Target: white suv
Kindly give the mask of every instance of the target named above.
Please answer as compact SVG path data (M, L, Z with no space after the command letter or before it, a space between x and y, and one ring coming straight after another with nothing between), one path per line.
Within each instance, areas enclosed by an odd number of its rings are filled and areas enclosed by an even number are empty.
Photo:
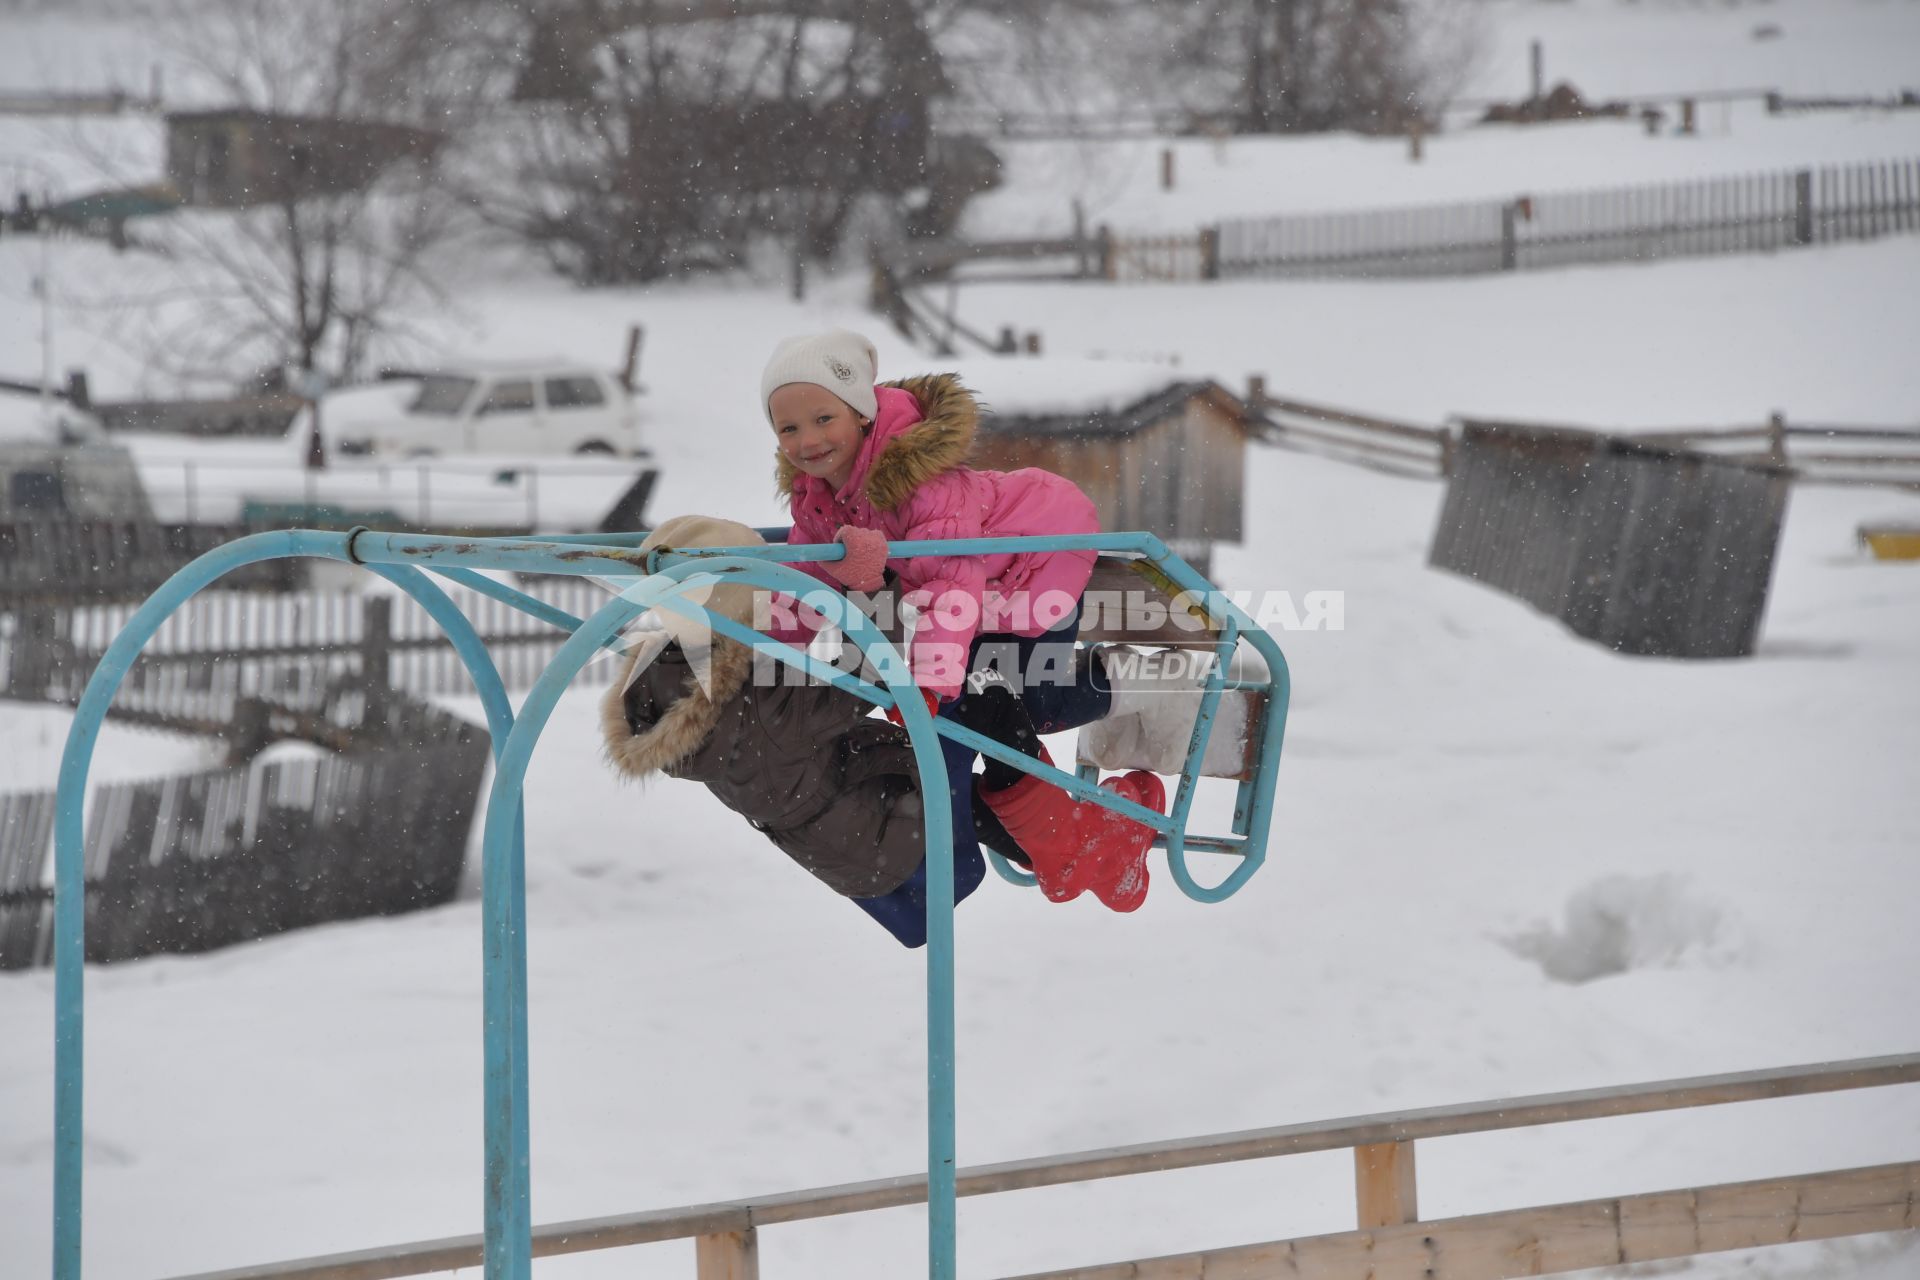
M417 457L459 453L519 455L544 453L644 455L634 397L616 375L583 366L541 364L514 366L497 365L451 368L407 380L414 389L409 395L396 386L386 386L388 411L380 412L374 404L342 405L335 423L326 423L335 397L322 404L323 426L345 452Z

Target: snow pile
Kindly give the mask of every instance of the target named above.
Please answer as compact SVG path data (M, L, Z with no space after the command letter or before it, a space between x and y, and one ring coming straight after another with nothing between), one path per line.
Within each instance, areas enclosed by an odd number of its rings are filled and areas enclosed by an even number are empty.
M1518 955L1537 962L1549 979L1576 984L1644 968L1672 967L1711 948L1721 937L1722 923L1720 910L1692 894L1676 876L1606 876L1574 893L1566 905L1564 927L1557 929L1543 922L1503 940Z

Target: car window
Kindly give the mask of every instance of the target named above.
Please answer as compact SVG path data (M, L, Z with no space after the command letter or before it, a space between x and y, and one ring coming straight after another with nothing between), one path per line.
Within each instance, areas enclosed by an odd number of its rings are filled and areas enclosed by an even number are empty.
M474 389L476 381L471 378L433 374L423 379L419 390L407 412L439 416L453 416L459 413Z
M495 384L478 411L482 414L489 414L513 412L531 412L534 407L533 382L529 379L516 379Z
M546 379L544 387L548 407L555 409L594 407L605 404L606 397L597 379L587 376L565 376Z

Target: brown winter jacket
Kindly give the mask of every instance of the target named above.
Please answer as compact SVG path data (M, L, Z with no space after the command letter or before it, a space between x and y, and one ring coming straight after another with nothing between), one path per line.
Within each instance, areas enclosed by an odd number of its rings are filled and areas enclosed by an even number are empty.
M602 704L602 726L610 759L621 772L639 778L657 771L702 783L729 808L743 816L793 859L841 895L858 897L886 894L906 880L924 859L923 809L905 730L869 717L869 703L825 684L788 685L789 668L778 667L779 685L755 682L753 656L742 644L714 636L708 698L679 644L670 644L628 685L631 668L647 651L638 652Z

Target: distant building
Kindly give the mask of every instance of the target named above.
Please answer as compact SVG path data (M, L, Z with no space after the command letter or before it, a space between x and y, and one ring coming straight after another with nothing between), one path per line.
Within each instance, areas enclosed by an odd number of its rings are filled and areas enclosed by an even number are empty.
M1265 421L1236 396L1212 381L1171 381L1158 390L1111 408L1023 411L1016 399L1002 407L992 397L975 445L974 465L1001 470L1036 466L1073 480L1093 499L1105 530L1153 532L1202 573L1208 573L1214 543L1242 541L1245 455L1248 438L1262 433Z
M167 118L167 168L172 186L186 204L205 207L240 208L364 189L390 166L405 160L431 160L445 138L438 132L390 123L301 116L237 109L170 113Z

